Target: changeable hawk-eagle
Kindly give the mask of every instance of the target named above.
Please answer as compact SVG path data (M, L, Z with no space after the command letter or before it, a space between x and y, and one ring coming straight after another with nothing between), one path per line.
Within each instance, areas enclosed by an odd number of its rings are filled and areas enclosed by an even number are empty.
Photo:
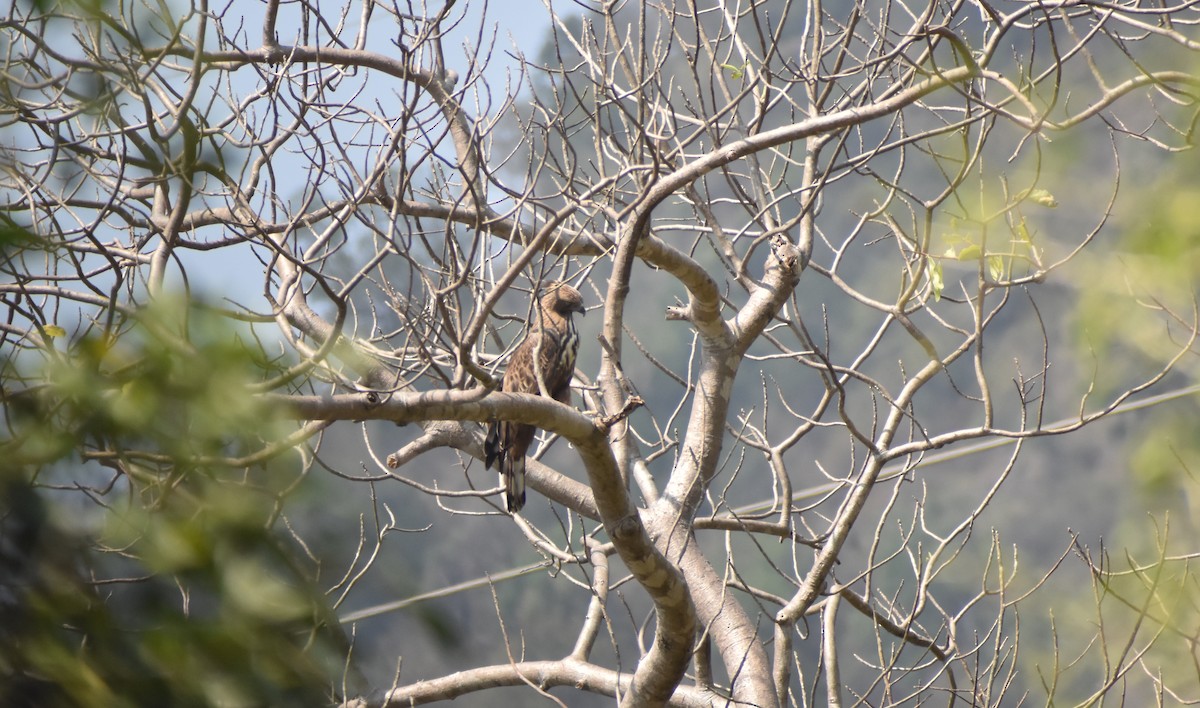
M572 318L573 313L585 314L581 293L568 284L555 282L548 285L538 304L533 323L529 324L526 337L514 352L504 375L501 390L505 392L538 394L547 395L565 404L570 404L570 384L573 374L579 340ZM532 425L503 421L491 421L485 443L485 465L490 469L496 462L505 487L507 509L512 513L519 511L525 503L525 456L537 430Z

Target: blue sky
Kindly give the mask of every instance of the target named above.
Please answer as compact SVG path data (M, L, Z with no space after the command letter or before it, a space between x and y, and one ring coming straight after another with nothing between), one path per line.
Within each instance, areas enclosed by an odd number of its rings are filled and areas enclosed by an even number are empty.
M493 42L483 77L493 96L479 98L480 105L474 105L476 97L473 91L467 94L465 103L472 114L478 116L500 105L505 91L522 88L509 85L518 81L517 62L513 55L519 52L531 58L537 55L545 41L550 24L550 11L542 0L496 0L487 3L474 0L461 0L451 13L454 18L466 14L445 37L443 43L447 67L465 76L468 72L471 53L477 43ZM187 277L193 292L210 299L226 298L255 307L266 304L261 300L263 269L248 245L209 251L192 251L183 256L187 265ZM394 19L378 11L371 19L370 50L386 53L395 51L389 39L395 35ZM296 36L289 37L288 20L295 21L285 11L279 18L279 39L285 44L296 41ZM261 27L260 5L245 8L246 28ZM371 90L383 94L390 93L394 87L394 79L380 75L381 84ZM352 36L355 30L356 10L347 16L346 26ZM571 5L558 2L555 10L570 13L578 9ZM257 39L252 28L245 31L247 44L252 45ZM355 101L368 106L373 99L361 94ZM179 277L178 271L172 269L167 282ZM486 9L487 18L480 33L480 19Z

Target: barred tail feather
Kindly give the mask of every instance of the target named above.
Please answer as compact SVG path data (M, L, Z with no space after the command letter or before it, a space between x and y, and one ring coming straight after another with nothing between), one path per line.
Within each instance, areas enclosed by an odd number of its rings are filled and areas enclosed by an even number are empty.
M506 455L501 460L501 475L505 488L505 496L507 508L510 513L518 513L524 505L526 497L525 488L525 455L517 456Z
M490 421L487 434L484 441L485 467L490 470L494 464L500 473L500 480L505 490L506 507L510 513L516 513L525 505L525 453L514 454L510 447L513 443L512 436L519 435L519 430L510 429L510 424L503 421Z

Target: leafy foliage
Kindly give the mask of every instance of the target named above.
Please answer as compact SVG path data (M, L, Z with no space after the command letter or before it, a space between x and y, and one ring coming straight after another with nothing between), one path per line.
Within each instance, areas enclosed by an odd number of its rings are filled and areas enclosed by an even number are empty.
M46 386L8 401L8 436L0 444L0 701L10 706L323 705L341 669L342 639L304 560L274 528L288 481L287 463L272 457L238 471L225 457L257 449L282 431L267 407L247 389L265 365L204 309L177 299L165 299L137 313L119 335L78 338L63 352L48 343ZM64 484L79 486L105 504L67 515ZM115 458L124 461L125 476L105 472ZM25 369L29 365L9 358L4 366Z

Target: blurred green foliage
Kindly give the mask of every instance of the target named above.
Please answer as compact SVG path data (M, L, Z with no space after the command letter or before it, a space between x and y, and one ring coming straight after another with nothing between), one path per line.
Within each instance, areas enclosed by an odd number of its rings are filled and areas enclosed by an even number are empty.
M1108 249L1097 249L1092 260L1087 261L1085 277L1078 279L1081 288L1077 320L1083 345L1110 363L1099 374L1102 387L1121 370L1151 372L1186 348L1197 316L1196 274L1200 272L1200 220L1195 219L1196 206L1200 201L1200 170L1194 160L1174 160L1166 163L1154 180L1137 187L1131 207L1118 214L1115 244ZM1175 502L1194 497L1200 442L1195 433L1195 418L1182 414L1174 405L1170 411L1152 410L1143 417L1140 440L1130 459L1132 477L1155 508L1184 512L1183 520L1196 511L1194 499L1182 509ZM1181 357L1167 383L1174 389L1200 383L1200 372L1192 345L1192 352ZM1126 292L1133 297L1113 297L1114 291ZM1193 411L1196 403L1180 402Z
M1128 421L1129 431L1113 433L1127 448L1106 439L1100 452L1105 468L1088 473L1119 475L1130 494L1097 497L1096 503L1118 518L1102 539L1088 544L1086 566L1081 549L1068 572L1091 571L1042 598L1032 615L1052 617L1053 641L1024 644L1025 663L1042 673L1051 703L1090 705L1098 701L1097 688L1114 683L1123 695L1153 695L1170 700L1194 695L1197 676L1196 636L1200 636L1200 590L1193 560L1200 521L1200 439L1196 437L1197 399L1188 389L1198 381L1194 342L1187 352L1196 310L1196 273L1200 271L1200 222L1194 215L1200 199L1200 172L1194 159L1158 161L1134 166L1126 170L1155 177L1131 186L1100 241L1072 264L1069 281L1075 297L1076 360L1093 364L1079 367L1080 385L1094 385L1097 397L1125 388L1128 376L1148 376L1160 370L1164 362L1183 353L1157 393L1180 392L1180 399L1144 410Z
M248 466L231 459L261 449L287 430L246 386L273 373L272 364L242 342L214 312L176 299L164 298L131 316L120 331L77 337L50 337L38 372L29 355L3 354L6 431L0 441L0 706L185 706L328 705L334 685L341 685L344 641L298 550L275 529L283 496L297 476L295 458L273 456Z
M1090 250L1080 265L1083 271L1075 280L1080 286L1079 336L1086 349L1108 355L1126 352L1134 365L1144 362L1154 364L1177 353L1186 340L1194 314L1196 275L1200 268L1200 221L1195 218L1196 204L1200 202L1200 171L1193 160L1172 160L1158 172L1155 179L1137 187L1129 206L1114 216L1115 242ZM1191 362L1186 359L1180 363L1186 368Z

